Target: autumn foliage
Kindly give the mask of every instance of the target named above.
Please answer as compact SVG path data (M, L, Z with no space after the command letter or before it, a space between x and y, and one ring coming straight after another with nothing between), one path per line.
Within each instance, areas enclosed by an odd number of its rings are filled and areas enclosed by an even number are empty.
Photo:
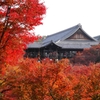
M13 65L17 64L20 59L23 56L24 52L25 48L26 50L26 45L31 42L32 42L40 37L34 35L34 30L36 26L42 24L41 20L43 19L43 14L45 14L46 9L43 3L39 3L41 2L38 0L0 0L0 69L8 64ZM33 33L29 31L32 30L33 30Z
M87 66L85 65L77 66L73 66L68 59L63 59L57 62L52 61L49 59L44 59L39 62L37 58L35 59L23 58L24 52L25 49L28 43L33 42L33 41L38 39L39 37L30 32L30 30L34 30L36 26L42 24L41 21L45 12L46 9L43 3L40 3L39 0L0 0L0 100L100 100L100 63L92 64L92 63ZM96 53L95 50L100 50L95 48L94 46L92 51L91 49L90 52L86 49L85 52L93 54L95 54L90 57L95 57ZM86 59L84 59L84 64L86 61ZM99 56L99 51L98 54ZM81 55L83 54L78 54Z
M100 44L96 45L91 47L92 48L85 49L81 52L79 52L75 55L77 56L75 56L71 59L72 63L77 64L83 64L81 65L85 64L83 65L89 65L91 63L96 63L100 62Z
M24 59L20 62L19 66L15 66L13 67L9 66L6 68L6 72L2 75L0 76L3 78L0 78L0 100L100 100L100 64L92 64L88 66L74 66L70 65L70 63L68 59L63 59L60 61L56 63L47 59L41 61L41 63L36 60L38 59L30 59L26 58L28 59Z

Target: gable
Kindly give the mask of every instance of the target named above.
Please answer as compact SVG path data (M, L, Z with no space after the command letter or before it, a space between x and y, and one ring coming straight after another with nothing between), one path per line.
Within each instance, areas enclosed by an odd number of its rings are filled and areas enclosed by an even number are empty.
M93 40L88 36L79 28L73 35L66 39L64 40Z

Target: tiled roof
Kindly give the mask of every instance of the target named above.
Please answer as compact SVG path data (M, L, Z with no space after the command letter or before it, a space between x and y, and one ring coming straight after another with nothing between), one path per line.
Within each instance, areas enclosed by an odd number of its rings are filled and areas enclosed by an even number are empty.
M50 41L57 42L55 41L61 40L65 37L69 37L70 36L77 31L80 27L79 23L78 25L72 27L68 29L55 33L46 37L46 39L44 39L42 43L44 43Z
M31 48L40 48L48 45L53 41L51 41L44 43L44 44L40 42L37 42L31 43L26 47Z
M34 43L29 43L31 44L27 45L27 48L40 48L42 44L40 43L42 42L32 42Z
M68 38L74 34L78 29L80 29L84 32L86 36L90 38L91 40L96 41L95 39L91 37L83 30L81 25L80 24L76 25L72 27L62 31L56 33L48 36L41 42L44 43L50 41L56 42L57 41L63 41L63 40Z
M40 42L35 42L28 45L28 48L41 48L46 46L50 44L51 43L55 43L53 44L57 45L62 48L73 48L78 49L89 48L92 46L90 45L95 45L99 43L95 40L95 39L91 37L83 30L81 25L79 24L77 25L76 25L72 27L62 31L56 33L48 36L43 40ZM78 29L81 29L85 35L89 38L91 39L89 40L80 40L82 41L74 40L66 40L65 42L65 38L66 39L73 35Z
M92 46L90 45L95 45L99 43L97 42L90 42L88 41L84 42L80 41L82 42L74 41L72 41L68 42L70 41L64 42L65 41L57 43L55 44L64 49L69 49L67 48L73 49L77 49L90 48Z
M94 38L98 41L100 42L100 35L96 36Z

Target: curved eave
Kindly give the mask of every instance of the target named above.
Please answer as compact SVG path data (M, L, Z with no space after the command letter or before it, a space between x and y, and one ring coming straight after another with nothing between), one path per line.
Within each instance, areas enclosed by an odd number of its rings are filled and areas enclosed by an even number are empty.
M50 46L48 45L53 44L61 48L61 46L57 45L55 42L51 41L48 42L44 44L42 44L41 48L45 47L46 46Z

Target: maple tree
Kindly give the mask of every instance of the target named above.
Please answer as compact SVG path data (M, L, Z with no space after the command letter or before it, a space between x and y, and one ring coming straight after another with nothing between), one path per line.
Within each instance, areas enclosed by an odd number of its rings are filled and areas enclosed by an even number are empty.
M0 84L2 84L0 89L1 97L0 99L3 100L99 100L100 98L100 63L96 64L92 64L88 66L83 65L79 66L72 66L69 61L68 59L63 59L56 63L47 59L41 61L41 63L36 60L38 59L31 59L25 58L27 59L23 59L20 63L19 66L11 67L7 67L6 75L1 77L3 78L0 80Z
M68 59L63 59L57 62L52 61L49 59L44 59L40 62L38 62L38 58L34 59L23 58L24 50L26 47L27 43L32 42L38 38L35 34L30 33L30 30L34 29L35 27L36 26L40 24L46 9L44 5L37 0L1 0L0 3L0 55L0 87L0 100L100 100L100 63L94 64L89 64L88 66L84 65L76 66L72 66ZM99 44L97 47L93 47L93 48L90 53L87 49L84 54L87 54L87 52L91 54L99 54ZM98 53L94 51L98 49ZM86 62L85 58L83 62ZM78 55L82 55L81 53ZM95 56L90 56L93 57Z
M0 0L0 70L6 66L8 65L6 64L11 64L13 65L17 63L19 59L23 56L24 52L25 48L26 50L26 45L31 42L38 39L39 37L40 36L35 36L35 34L29 31L35 29L35 26L42 24L43 14L45 14L46 10L46 9L45 5L38 0Z
M89 65L91 63L96 63L100 62L100 44L96 45L91 47L92 48L85 49L81 52L78 52L75 57L71 59L73 63L74 62L76 64L80 64Z

